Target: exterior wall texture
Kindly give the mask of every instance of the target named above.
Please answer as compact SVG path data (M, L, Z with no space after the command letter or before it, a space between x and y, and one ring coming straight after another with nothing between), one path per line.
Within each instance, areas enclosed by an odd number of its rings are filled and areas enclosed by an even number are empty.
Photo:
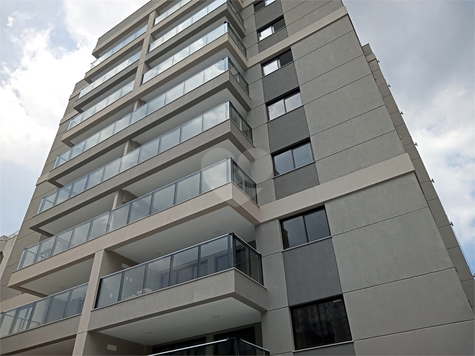
M42 354L89 355L146 355L171 345L188 345L194 340L213 342L223 335L242 338L268 350L271 355L465 355L474 353L474 281L430 179L369 45L362 46L341 0L278 0L261 3L248 0L223 3L149 53L149 45L191 16L200 14L215 2L194 0L177 2L152 0L100 38L93 53L98 59L143 25L147 31L86 73L74 89L12 251L2 263L0 312L6 312L65 290L66 282L75 286L88 282L80 313L42 325L0 335L0 345L4 354L16 354L26 351ZM174 190L173 204L133 220L131 211L123 226L105 232L56 254L38 258L29 266L23 266L32 245L52 238L92 218L135 202L145 195L182 179L224 159L232 158L250 177L244 186L230 172L222 185L200 172L199 192L182 202ZM244 119L221 122L158 154L131 167L80 193L37 213L45 197L103 166L140 148L142 153L151 141L172 131L226 101ZM249 254L259 253L258 265L240 263L236 245L228 245L231 266L206 275L196 272L194 277L154 290L146 289L148 274L129 276L130 268L156 259L176 261L180 250L199 244L198 260L202 258L211 239L227 233L239 235ZM114 122L147 104L227 56L236 66L194 88L61 165L55 168L56 158ZM299 308L342 299L350 338L298 348L296 317ZM307 241L289 247L285 221L324 209L329 234L316 240L306 231ZM169 68L146 83L142 83L143 74L225 22L234 29ZM134 78L133 91L69 130L71 119ZM137 51L142 51L139 60L80 98L81 90ZM288 51L293 59L264 76L263 67ZM120 301L119 289L141 277L145 282ZM105 277L121 272L125 274L116 292L105 285ZM298 164L294 151L303 145L310 146L305 163ZM285 153L293 169L279 173L276 161ZM118 297L112 305L96 307L99 294ZM174 4L181 7L155 26L154 21ZM272 120L269 107L281 102L284 111ZM286 100L299 92L300 103L291 109ZM246 53L242 51L234 36L240 37ZM274 29L274 24L283 19L284 27ZM247 190L255 182L255 195ZM246 136L246 122L253 134ZM192 320L200 327L188 328ZM95 229L91 222L87 237ZM270 27L271 34L261 39ZM203 267L196 261L196 271Z

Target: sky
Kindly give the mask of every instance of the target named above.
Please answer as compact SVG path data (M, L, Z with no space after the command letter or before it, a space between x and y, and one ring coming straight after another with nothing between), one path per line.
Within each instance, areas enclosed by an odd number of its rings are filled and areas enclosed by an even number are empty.
M362 45L370 43L410 131L446 211L473 272L475 267L475 10L475 1L457 1L345 0L346 5ZM85 74L94 58L91 54L97 38L144 4L145 0L0 0L0 235L9 234L19 229L64 111L73 87Z

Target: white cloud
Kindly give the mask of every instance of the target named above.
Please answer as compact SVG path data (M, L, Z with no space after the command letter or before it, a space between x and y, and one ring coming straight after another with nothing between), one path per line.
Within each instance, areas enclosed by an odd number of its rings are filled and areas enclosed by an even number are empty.
M11 16L8 16L7 19L7 27L10 27L10 29L13 25L15 21L15 18Z

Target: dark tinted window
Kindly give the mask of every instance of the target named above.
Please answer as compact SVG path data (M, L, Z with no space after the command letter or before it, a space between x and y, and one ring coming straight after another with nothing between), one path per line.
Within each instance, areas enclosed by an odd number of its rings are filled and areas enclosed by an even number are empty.
M326 214L324 207L311 212L304 214L282 221L282 232L284 248L294 247L308 242L315 241L330 236L330 232Z
M277 175L282 174L312 162L313 160L313 155L311 149L310 142L302 145L295 147L278 154L274 155L274 160L275 174Z
M267 105L267 108L269 120L272 120L280 116L301 106L302 106L302 102L300 92L293 93L279 100Z
M255 11L257 11L265 7L266 6L264 1L261 1L257 2L254 6Z
M320 302L316 302L302 306L296 307L291 309L295 345L296 349L300 349L330 344L351 340L351 335L345 307L343 299L340 297L336 299Z
M289 50L276 57L262 65L264 75L267 75L275 71L289 63L291 63L293 60L292 54L290 50Z
M285 27L285 23L284 18L282 18L273 23L274 31L275 32Z

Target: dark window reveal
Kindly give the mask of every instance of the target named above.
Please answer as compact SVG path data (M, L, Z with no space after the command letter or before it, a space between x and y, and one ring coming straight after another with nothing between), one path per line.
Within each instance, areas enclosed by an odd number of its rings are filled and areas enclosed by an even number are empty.
M281 29L285 27L285 23L284 18L281 18L276 21L268 25L264 28L258 31L258 40L260 41L276 32Z
M292 54L290 50L283 53L271 60L262 65L264 75L267 75L279 69L287 64L292 62L293 60Z
M309 163L313 162L313 156L311 148L310 143L308 142L275 155L274 158L274 166L276 175L282 174L305 165Z
M305 243L322 239L331 235L330 232L326 212L324 208L319 208L319 209L297 216L282 221L282 232L284 248L288 248L300 245Z

